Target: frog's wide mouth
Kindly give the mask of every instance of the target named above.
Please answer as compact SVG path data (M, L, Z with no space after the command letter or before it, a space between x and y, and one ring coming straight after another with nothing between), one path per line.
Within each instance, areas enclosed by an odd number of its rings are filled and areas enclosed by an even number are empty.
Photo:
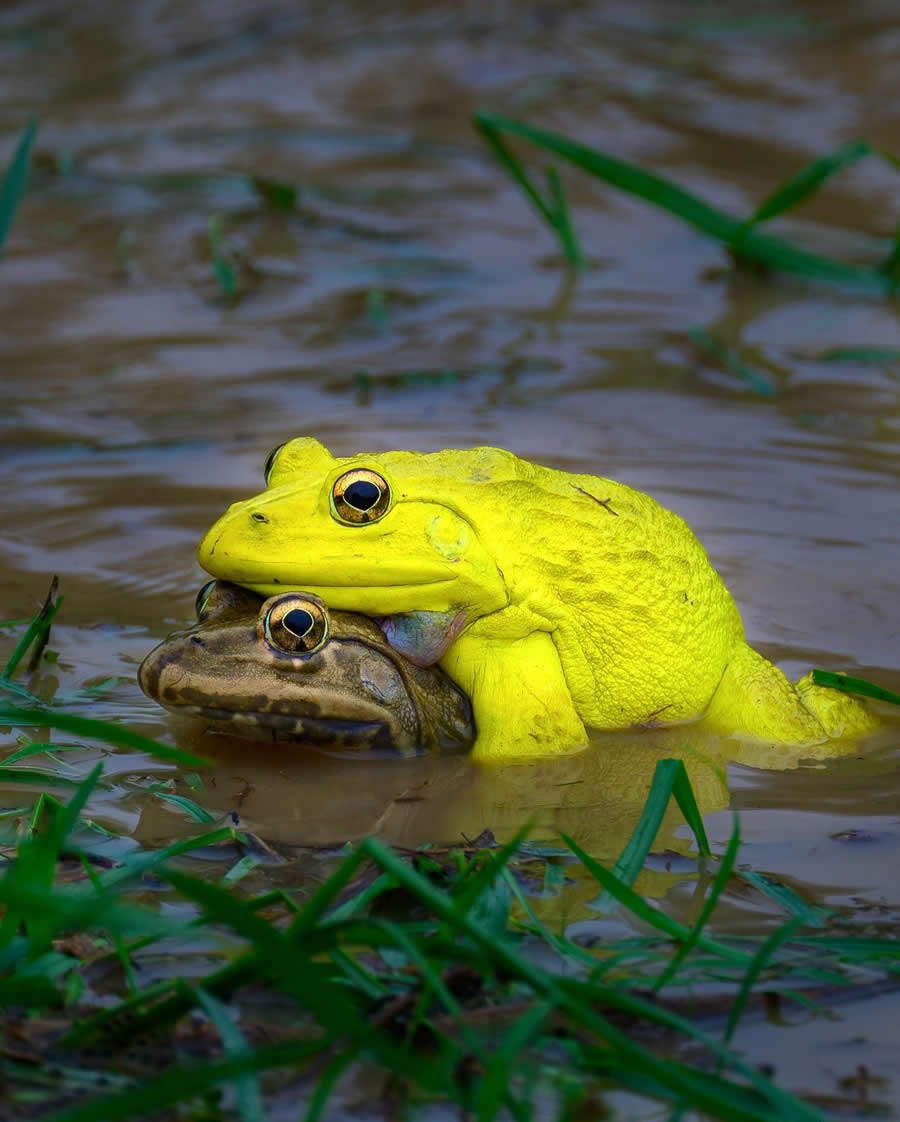
M509 595L503 575L494 562L484 558L425 556L414 557L404 552L405 540L402 536L392 543L387 534L377 549L369 549L365 542L345 542L340 548L326 547L328 552L318 552L315 541L298 535L296 546L288 550L283 543L268 543L234 533L226 517L226 525L210 530L197 552L201 564L212 576L249 588L267 597L290 591L307 591L320 597L329 608L381 616L408 612L466 610L468 614L483 615L507 606Z
M287 738L315 745L335 745L385 748L394 746L388 725L385 721L356 720L345 718L282 714L249 709L234 709L194 703L176 703L168 700L162 703L173 713L185 718L205 720L215 731L227 732L244 737L250 735L258 737Z
M382 560L345 554L304 558L301 552L285 557L269 553L263 562L254 557L242 557L235 550L218 548L221 540L208 549L200 548L200 563L214 576L273 595L293 588L339 590L349 587L361 588L365 587L413 590L425 586L452 584L458 580L461 571L458 563L430 561L411 563L402 558L390 556Z

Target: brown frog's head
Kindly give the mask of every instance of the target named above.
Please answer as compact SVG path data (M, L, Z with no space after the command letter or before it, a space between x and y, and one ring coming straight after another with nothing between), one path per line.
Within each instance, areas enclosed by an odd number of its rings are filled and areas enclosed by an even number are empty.
M421 750L469 748L475 736L471 708L467 696L437 667L417 667L393 650L376 622L355 613L328 610L321 599L306 592L288 592L267 598L224 581L210 581L197 596L197 623L170 636L146 656L137 673L142 691L176 714L204 719L212 729L246 737L297 741L338 750L370 750L407 753Z

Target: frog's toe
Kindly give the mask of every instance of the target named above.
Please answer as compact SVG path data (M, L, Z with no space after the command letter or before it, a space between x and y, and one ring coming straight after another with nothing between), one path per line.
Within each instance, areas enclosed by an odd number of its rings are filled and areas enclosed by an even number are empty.
M860 735L878 728L880 722L862 701L839 690L818 685L813 680L811 672L798 680L795 687L805 708L817 719L829 737L836 738Z

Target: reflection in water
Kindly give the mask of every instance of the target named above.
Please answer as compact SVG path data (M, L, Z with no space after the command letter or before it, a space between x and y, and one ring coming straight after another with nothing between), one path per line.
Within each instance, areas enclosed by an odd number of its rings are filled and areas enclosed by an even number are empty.
M770 748L724 740L695 726L632 733L596 735L589 750L572 756L489 767L472 765L465 757L429 755L411 759L367 759L361 755L338 758L292 745L264 745L232 737L183 732L179 744L213 758L214 766L204 774L204 791L183 791L217 816L235 813L242 825L268 840L292 846L334 847L374 833L393 845L411 848L433 843L458 844L489 830L501 844L531 821L530 840L560 846L560 833L566 833L598 860L611 861L618 857L639 821L659 759L682 758L701 812L705 815L727 808L730 799L725 772L730 762L785 772L815 758L833 758L860 751L857 745L832 740L818 749ZM672 799L652 847L654 853L690 854L695 846ZM162 804L147 803L135 836L157 845L178 832L178 820ZM665 893L675 881L670 873L645 868L636 886L652 896Z

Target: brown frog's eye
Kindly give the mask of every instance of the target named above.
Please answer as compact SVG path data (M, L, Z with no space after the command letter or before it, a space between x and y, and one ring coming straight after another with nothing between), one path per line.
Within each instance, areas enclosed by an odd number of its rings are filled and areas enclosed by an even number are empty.
M266 484L268 485L271 473L279 453L284 447L286 442L283 442L270 451L265 461L263 474Z
M217 580L213 579L204 584L199 591L195 600L195 612L198 622L202 622L203 618L209 613L210 607L210 603L216 590L217 584Z
M332 505L334 513L340 521L351 524L367 524L378 520L388 511L391 500L390 488L386 480L376 472L368 469L353 469L340 476L335 482L332 489Z
M305 654L320 648L326 641L328 634L328 617L323 605L309 598L295 595L287 595L279 598L266 609L263 624L265 635L269 642L280 650L289 653Z

